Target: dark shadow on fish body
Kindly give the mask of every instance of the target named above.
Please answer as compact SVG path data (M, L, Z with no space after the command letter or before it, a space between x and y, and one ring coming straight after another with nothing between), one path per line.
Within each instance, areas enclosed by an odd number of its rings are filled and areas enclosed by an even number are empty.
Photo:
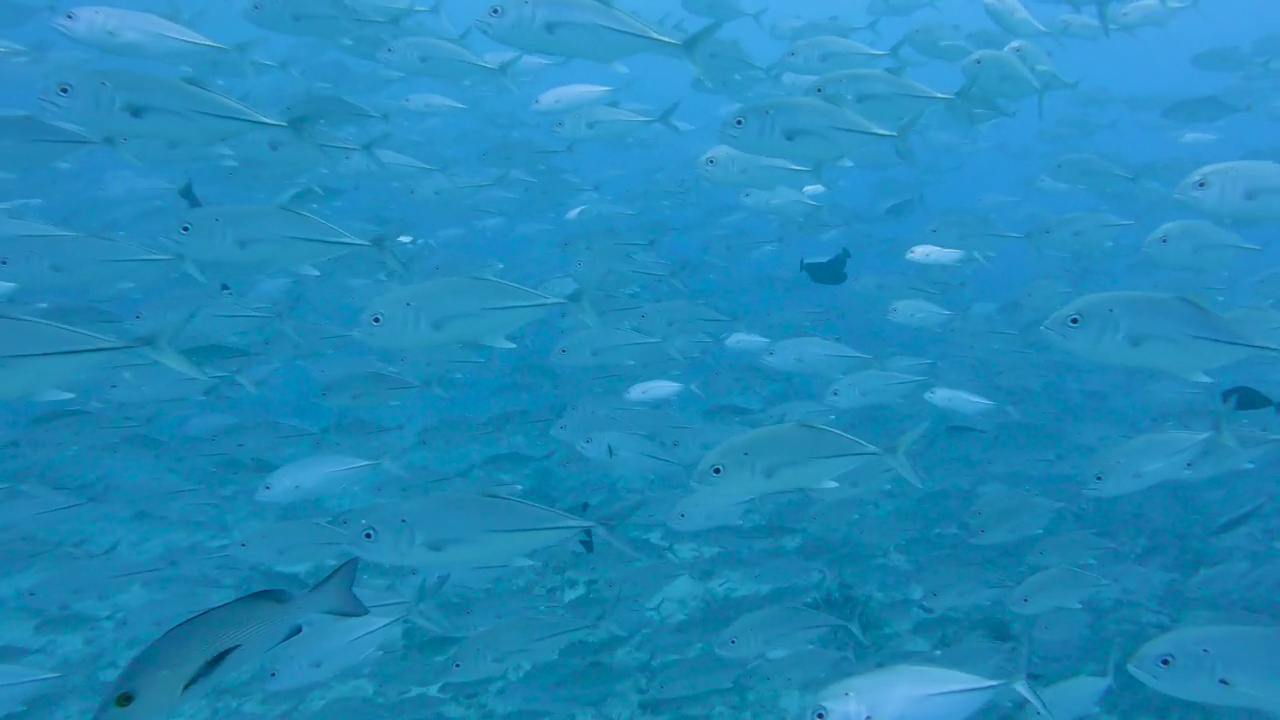
M1274 408L1280 413L1280 407L1276 406L1275 402L1258 390L1245 386L1236 386L1225 390L1221 394L1222 403L1229 409L1237 411L1253 411Z
M846 271L847 262L851 257L851 253L846 249L842 248L841 252L824 261L801 261L800 268L815 283L823 285L835 286L840 285L849 280Z

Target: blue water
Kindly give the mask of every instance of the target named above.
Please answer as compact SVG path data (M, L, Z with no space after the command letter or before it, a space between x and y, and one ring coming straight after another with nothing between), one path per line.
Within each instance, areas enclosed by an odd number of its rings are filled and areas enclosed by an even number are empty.
M712 35L719 53L737 53L732 71L678 45L713 20L674 0L500 0L505 17L533 9L538 23L503 32L480 25L494 5L462 0L417 9L396 0L238 0L234 3L124 0L105 8L0 0L0 569L0 716L22 720L212 718L412 719L431 717L619 718L681 717L942 720L1030 713L1043 698L1056 718L1259 717L1280 706L1271 642L1280 574L1274 557L1277 310L1276 204L1261 218L1174 197L1178 183L1217 162L1261 161L1241 195L1266 198L1280 187L1280 11L1264 0L1167 7L1168 21L1091 40L1003 28L980 2L944 2L867 26L866 3L750 3ZM718 145L748 153L731 122L846 69L890 71L947 96L914 110L879 115L893 98L871 89L840 110L892 139L832 129L821 101L777 130L764 163L789 162L793 176L777 184L704 172L700 158ZM970 51L1000 52L1020 36L1045 51L1053 67L1018 66L1036 85L1004 94L908 47L896 56L821 58L821 69L784 73L774 64L824 30L789 36L784 21L832 19L843 36L885 51L922 23L955 25ZM1112 306L1128 325L1088 347L1066 346L1043 331L1070 306L1116 290L1156 294L1159 310ZM1155 228L1179 220L1209 220L1225 234L1180 257L1152 246ZM1224 116L1186 124L1161 117L1174 102L1214 96ZM534 112L534 98L573 83L603 86L561 112ZM359 613L330 587L305 591L352 557ZM1143 669L1168 653L1216 659L1155 677ZM845 251L847 279L821 284L804 271ZM1026 9L1047 29L1071 3L1026 0ZM935 244L962 259L930 267L907 256ZM404 100L430 92L462 107L413 111ZM1081 218L1101 226L1067 241L1043 236ZM399 64L414 37L432 52L416 70ZM955 687L915 673L923 666L967 673ZM1105 168L1081 179L1058 168L1064 156ZM562 129L595 117L615 124L597 137ZM821 135L824 158L808 157L793 140ZM1250 392L1254 406L1223 404L1228 388ZM1100 495L1099 474L1129 487ZM1239 643L1213 627L1244 627ZM657 115L678 101L670 128ZM1175 631L1211 628L1194 642Z

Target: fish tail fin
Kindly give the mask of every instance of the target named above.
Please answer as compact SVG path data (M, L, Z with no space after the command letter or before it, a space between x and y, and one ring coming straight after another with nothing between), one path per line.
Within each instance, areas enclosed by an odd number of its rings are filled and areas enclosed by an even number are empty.
M715 21L693 33L686 38L680 43L680 47L684 52L687 58L696 65L696 55L701 46L715 35L726 24L722 21Z
M164 365L182 374L195 379L208 380L210 376L202 370L186 357L172 348L171 344L173 339L182 333L199 312L193 311L147 339L142 350L154 361Z
M927 420L908 431L897 441L892 454L885 454L885 459L889 466L897 472L912 485L920 488L924 487L921 479L907 457L907 450L930 428L931 420Z
M882 38L883 36L879 28L879 24L884 18L884 16L877 16L860 29L871 31L870 32L877 38Z
M496 70L504 80L507 86L514 90L518 90L511 78L512 71L518 67L525 58L525 53L518 53L500 63L496 66Z
M1228 423L1228 412L1219 412L1215 418L1214 423L1214 435L1217 440L1227 446L1237 450L1243 449L1230 430Z
M675 101L665 109L655 118L655 122L672 131L678 133L683 132L682 128L672 120L674 114L679 108L682 101Z
M358 558L352 558L339 566L306 593L306 603L318 613L346 617L358 617L367 615L370 611L353 591L353 586L358 570Z
M1016 673L1008 681L1010 686L1032 705L1044 720L1055 720L1053 715L1039 693L1029 684L1028 675L1031 651L1028 639L1023 639L1020 644L1019 657Z
M913 133L920 121L924 116L924 112L905 121L896 131L895 148L895 154L906 163L914 164L915 157L910 145L910 140Z

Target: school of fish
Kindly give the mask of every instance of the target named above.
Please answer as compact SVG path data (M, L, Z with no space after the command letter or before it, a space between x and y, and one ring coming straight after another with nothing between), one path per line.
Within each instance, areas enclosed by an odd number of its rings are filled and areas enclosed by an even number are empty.
M110 6L0 0L0 717L22 720L417 720L422 718L907 720L1263 717L1280 715L1280 510L1273 501L1280 452L1280 102L1280 10L1268 0L436 0L105 0Z

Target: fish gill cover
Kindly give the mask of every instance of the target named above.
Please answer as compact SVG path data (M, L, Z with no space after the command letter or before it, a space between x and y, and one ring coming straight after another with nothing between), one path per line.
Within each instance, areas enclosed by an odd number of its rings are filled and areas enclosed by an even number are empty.
M1280 339L1280 11L1271 0L438 0L116 0L109 5L0 0L0 715L25 720L417 720L421 718L931 720L1019 716L1156 718L1243 710L1280 714L1280 564L1275 557Z

